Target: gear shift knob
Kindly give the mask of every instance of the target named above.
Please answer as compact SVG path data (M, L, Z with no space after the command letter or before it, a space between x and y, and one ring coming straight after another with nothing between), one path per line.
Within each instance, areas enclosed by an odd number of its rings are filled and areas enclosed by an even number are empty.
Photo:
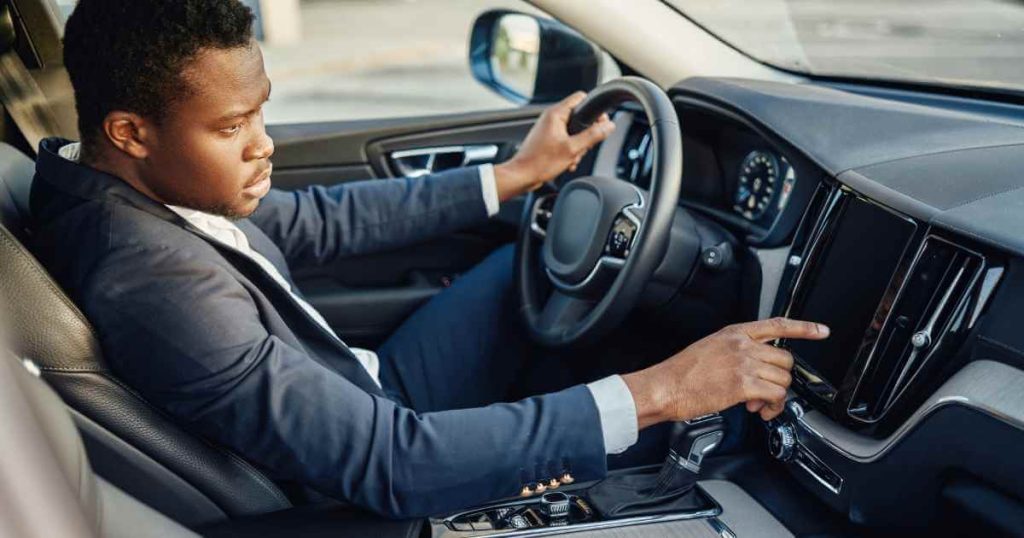
M696 483L704 457L715 449L720 443L724 435L724 419L717 413L681 423L683 429L674 436L669 453L660 471L651 494L654 497L659 497L669 492L680 491L690 488Z

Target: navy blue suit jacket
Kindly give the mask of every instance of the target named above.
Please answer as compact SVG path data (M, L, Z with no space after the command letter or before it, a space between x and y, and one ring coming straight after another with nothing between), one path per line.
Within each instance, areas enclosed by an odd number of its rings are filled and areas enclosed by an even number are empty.
M351 353L307 315L293 298L248 257L211 239L159 203L149 199L118 178L63 159L56 154L65 141L51 138L42 142L30 201L36 222L33 241L37 255L95 325L107 360L117 375L184 426L230 448L266 470L275 479L301 482L322 492L388 516L409 517L436 514L518 493L523 483L544 479L568 470L579 479L597 479L607 471L599 415L585 385L516 402L471 409L419 413L388 400ZM463 169L417 179L369 180L295 192L271 191L252 216L237 223L254 247L290 279L288 265L325 264L341 257L397 248L485 221L486 213L476 169Z

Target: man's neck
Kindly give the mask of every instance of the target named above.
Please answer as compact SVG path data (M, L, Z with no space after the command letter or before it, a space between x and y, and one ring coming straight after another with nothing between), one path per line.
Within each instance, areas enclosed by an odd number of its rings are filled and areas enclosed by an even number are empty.
M128 184L136 190L157 203L167 205L158 195L146 186L144 182L140 179L135 166L125 161L124 157L111 156L109 151L98 151L88 148L83 144L78 144L77 159L71 159L83 165L116 177Z

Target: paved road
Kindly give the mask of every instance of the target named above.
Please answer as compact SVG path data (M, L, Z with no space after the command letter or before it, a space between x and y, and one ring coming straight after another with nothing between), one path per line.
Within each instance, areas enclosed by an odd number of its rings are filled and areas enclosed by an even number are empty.
M467 42L472 23L483 10L499 6L528 12L531 8L518 0L302 0L303 43L291 46L265 46L268 68L274 84L274 94L266 114L272 123L410 115L501 108L513 106L472 79L468 71ZM1009 0L670 0L741 48L755 51L763 59L792 67L866 75L920 78L937 74L952 80L1004 80L1024 88L1024 4Z

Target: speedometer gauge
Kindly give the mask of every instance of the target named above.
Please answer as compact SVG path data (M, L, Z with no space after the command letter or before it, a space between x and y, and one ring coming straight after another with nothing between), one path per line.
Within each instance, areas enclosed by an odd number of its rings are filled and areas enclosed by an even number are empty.
M749 220L758 220L770 206L776 195L780 181L779 164L775 156L766 151L756 150L747 155L740 166L737 189L734 199L733 209Z

